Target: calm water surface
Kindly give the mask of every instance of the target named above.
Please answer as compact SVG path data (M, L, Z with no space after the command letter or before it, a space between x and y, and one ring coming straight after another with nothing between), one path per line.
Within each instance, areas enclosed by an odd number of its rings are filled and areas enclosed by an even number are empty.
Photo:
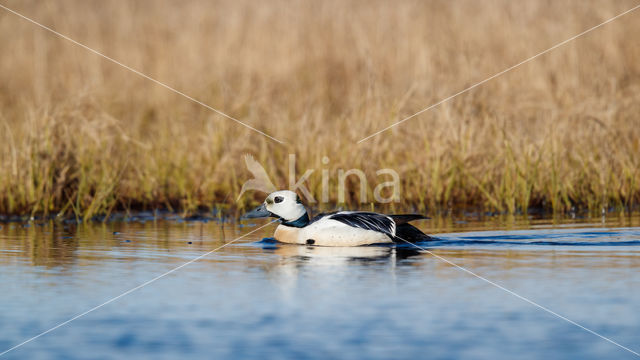
M407 246L391 247L329 248L284 245L261 239L272 235L273 224L12 351L0 359L219 358L275 358L514 359L636 359L634 355L450 265L421 250ZM640 353L640 217L617 217L592 220L479 221L429 220L420 225L426 232L437 233L441 240L421 246ZM210 222L149 221L143 220L102 225L0 224L0 352L255 229L261 222L239 225Z

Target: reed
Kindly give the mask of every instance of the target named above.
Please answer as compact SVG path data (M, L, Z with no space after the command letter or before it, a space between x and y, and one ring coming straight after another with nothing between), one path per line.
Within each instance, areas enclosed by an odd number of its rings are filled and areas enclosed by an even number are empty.
M283 146L2 10L0 24L0 213L30 215L72 215L86 218L119 210L165 208L190 213L199 209L228 210L245 207L263 195L251 193L235 202L242 183L250 177L241 158L248 152L264 165L278 186L286 187L288 154L297 154L298 175L308 168L316 169L310 188L319 199L321 159L329 156L330 186L336 186L337 169L360 168L373 180L377 169L394 168L401 175L401 208L442 213L467 206L513 214L537 207L560 213L576 209L633 209L640 200L640 46L630 34L640 33L640 12L630 14L363 143L355 142L460 90L636 5L631 1L397 1L213 1L95 1L63 0L45 4L38 1L12 0L3 4L286 142ZM344 206L368 208L371 204L358 204L357 183L350 182L353 191ZM334 190L327 208L338 201Z

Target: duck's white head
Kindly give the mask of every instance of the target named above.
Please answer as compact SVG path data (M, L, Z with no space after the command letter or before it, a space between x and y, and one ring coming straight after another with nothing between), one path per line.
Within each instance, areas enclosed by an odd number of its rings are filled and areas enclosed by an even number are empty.
M243 218L277 217L283 220L285 224L301 219L306 218L308 222L307 210L295 192L287 190L283 190L274 192L268 195L263 204L251 211L245 214Z

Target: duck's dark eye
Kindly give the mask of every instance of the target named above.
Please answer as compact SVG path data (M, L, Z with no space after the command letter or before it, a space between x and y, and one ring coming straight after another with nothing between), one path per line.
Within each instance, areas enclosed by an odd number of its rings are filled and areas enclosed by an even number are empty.
M275 203L279 203L283 201L285 199L281 196L276 196L274 199Z

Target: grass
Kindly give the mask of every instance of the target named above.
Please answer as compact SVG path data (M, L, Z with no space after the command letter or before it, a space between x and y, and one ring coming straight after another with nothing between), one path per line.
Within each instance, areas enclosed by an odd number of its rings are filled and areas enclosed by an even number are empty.
M243 154L252 153L267 169L278 187L287 186L288 154L296 154L298 177L307 169L316 169L308 186L320 199L322 169L330 170L330 189L337 189L338 169L360 168L374 184L385 180L376 176L376 169L391 168L401 174L401 203L384 206L433 212L472 207L513 214L537 207L559 213L580 209L598 212L603 208L631 209L640 204L640 43L629 34L640 33L640 13L636 11L359 145L356 141L636 5L631 1L397 1L247 1L97 1L63 0L44 5L37 1L9 0L3 4L286 142L278 144L5 11L0 11L0 162L0 213L28 215L62 214L88 218L118 210L166 208L189 213L201 208L226 210L246 207L263 195L251 192L235 203L243 182L251 177L244 167ZM358 184L350 177L347 207L371 207L358 202ZM337 203L337 191L331 191L329 208Z

